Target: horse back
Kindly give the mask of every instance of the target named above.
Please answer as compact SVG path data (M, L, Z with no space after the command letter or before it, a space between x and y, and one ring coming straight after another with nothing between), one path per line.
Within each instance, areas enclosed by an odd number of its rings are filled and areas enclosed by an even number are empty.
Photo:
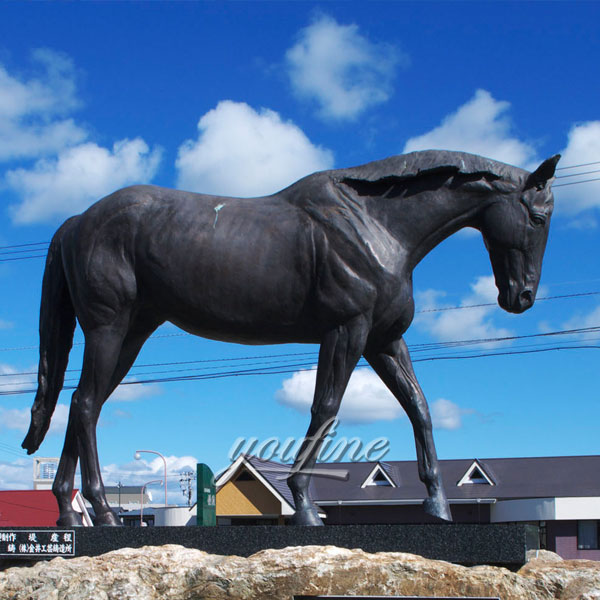
M150 186L136 186L120 190L98 202L79 216L66 241L66 266L80 321L92 327L99 318L107 320L120 311L132 309L152 312L161 320L170 320L188 331L208 337L238 341L259 339L265 323L276 324L270 337L289 337L291 330L303 323L309 336L314 334L306 328L308 299L312 285L314 246L310 221L302 211L277 197L242 199L202 195Z
M271 196L248 199L231 198L196 194L151 186L136 186L118 191L95 204L78 218L76 230L72 235L70 267L83 316L109 318L117 312L131 308L150 312L160 320L169 320L191 333L222 340L255 343L318 341L325 326L374 311L382 271L372 255L372 245L355 236L355 226L348 229L331 227L332 219L314 217L314 209L323 214L338 210L326 197L319 199L310 184ZM304 200L310 196L309 208Z

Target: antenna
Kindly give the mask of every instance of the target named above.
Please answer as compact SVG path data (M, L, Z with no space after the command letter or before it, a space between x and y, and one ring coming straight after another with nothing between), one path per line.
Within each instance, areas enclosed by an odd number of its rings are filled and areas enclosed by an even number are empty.
M195 475L192 471L183 471L180 475L180 481L179 479L181 489L184 496L187 500L187 505L191 507L192 489L192 485Z

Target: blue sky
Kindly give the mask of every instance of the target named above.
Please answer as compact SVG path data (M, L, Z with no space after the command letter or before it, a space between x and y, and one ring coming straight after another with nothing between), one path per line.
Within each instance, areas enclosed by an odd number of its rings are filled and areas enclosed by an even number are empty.
M92 3L5 3L0 10L0 277L0 391L31 390L37 363L37 325L43 261L44 245L62 221L111 191L133 183L148 183L214 193L249 196L273 192L315 170L351 166L411 150L435 148L470 151L530 169L557 152L564 154L559 167L598 163L557 174L595 173L557 180L555 185L597 178L600 165L599 2L140 3ZM496 306L490 264L479 234L461 233L443 243L417 267L414 277L418 315L406 336L415 361L415 369L432 409L440 458L596 454L600 407L597 384L598 332L530 338L424 351L421 344L521 336L600 326L600 269L598 265L600 181L555 187L556 204L539 296L548 298L523 315L508 315ZM98 433L105 483L142 483L161 475L160 460L133 461L135 449L154 449L167 456L173 480L173 500L184 500L177 490L178 472L200 460L217 470L228 465L228 453L236 438L302 437L307 427L313 374L299 369L316 361L316 346L244 347L200 340L166 324L148 341L136 364L131 377L141 380L253 369L287 371L281 373L121 386L104 407ZM413 435L407 420L369 370L358 370L345 397L336 439L358 437L365 442L384 436L390 440L388 459L414 459ZM31 486L31 461L20 448L34 393L0 396L0 489ZM51 431L37 455L59 456L71 391L61 394ZM83 339L78 329L67 378L77 378ZM484 307L437 310L478 304ZM490 353L497 356L456 359Z

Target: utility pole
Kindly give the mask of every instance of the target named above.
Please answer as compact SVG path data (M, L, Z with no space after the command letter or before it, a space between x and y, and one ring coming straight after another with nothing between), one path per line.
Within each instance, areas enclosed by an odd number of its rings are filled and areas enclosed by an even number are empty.
M180 474L180 481L179 479L181 489L184 496L187 500L187 505L191 507L192 489L192 483L194 479L195 475L192 471L185 471Z

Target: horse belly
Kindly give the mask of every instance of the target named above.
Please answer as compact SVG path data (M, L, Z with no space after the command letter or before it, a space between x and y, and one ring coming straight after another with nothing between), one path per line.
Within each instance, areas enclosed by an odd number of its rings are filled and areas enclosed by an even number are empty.
M220 236L210 227L208 231L196 231L192 237L179 236L165 245L150 247L143 263L154 265L139 275L139 293L163 314L165 318L190 333L220 340L247 343L268 343L314 341L316 333L306 309L310 288L311 259L306 235L284 219L275 226L223 219Z

